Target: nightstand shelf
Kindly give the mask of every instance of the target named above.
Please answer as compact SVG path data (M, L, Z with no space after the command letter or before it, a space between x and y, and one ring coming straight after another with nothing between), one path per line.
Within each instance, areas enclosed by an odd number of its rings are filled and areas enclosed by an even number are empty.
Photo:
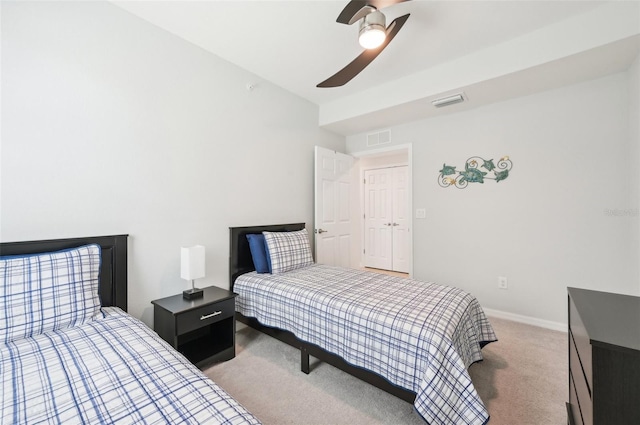
M228 360L235 357L235 293L213 286L204 288L204 297L192 300L183 299L182 294L152 301L154 308L154 329L165 340L197 366L201 367L211 362Z

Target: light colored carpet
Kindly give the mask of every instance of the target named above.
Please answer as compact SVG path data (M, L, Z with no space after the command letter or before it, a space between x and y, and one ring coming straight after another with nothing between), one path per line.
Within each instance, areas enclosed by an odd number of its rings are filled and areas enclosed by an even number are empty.
M296 424L346 424L351 425L368 424L426 424L411 405L355 378L327 364L312 360L312 371L308 376L300 371L300 354L298 350L247 327L238 331L236 341L236 357L229 361L210 366L204 372L260 419L265 425ZM567 334L501 319L490 318L499 340L483 348L484 361L470 366L470 373L479 394L490 412L490 425L537 425L566 423L565 402L567 398Z

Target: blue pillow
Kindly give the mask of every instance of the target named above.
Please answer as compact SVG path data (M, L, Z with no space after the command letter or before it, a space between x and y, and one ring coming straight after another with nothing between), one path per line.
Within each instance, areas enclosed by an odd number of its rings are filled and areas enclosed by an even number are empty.
M257 273L271 273L271 269L269 256L266 250L266 244L265 239L263 234L247 234L246 237L248 241L255 269Z

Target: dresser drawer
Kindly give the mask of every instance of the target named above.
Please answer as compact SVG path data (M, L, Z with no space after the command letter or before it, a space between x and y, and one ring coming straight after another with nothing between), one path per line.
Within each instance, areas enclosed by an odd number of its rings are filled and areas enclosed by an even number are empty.
M580 360L586 379L588 383L589 389L593 388L592 365L592 347L590 342L590 338L572 299L569 303L569 322L570 336L572 336L575 343L575 347L579 356Z
M569 400L567 412L568 416L568 425L583 425L582 419L582 415L579 408L579 404L576 391L573 377L571 370L569 373Z
M177 316L176 332L180 335L203 327L233 316L235 311L235 306L234 299L229 299L188 311Z
M569 335L569 355L570 377L574 386L573 390L577 399L577 407L579 408L584 425L589 425L593 424L593 405L590 387L588 387L586 379L581 366L578 353L570 332ZM574 412L577 410L574 405ZM572 405L576 404L576 403L572 401Z

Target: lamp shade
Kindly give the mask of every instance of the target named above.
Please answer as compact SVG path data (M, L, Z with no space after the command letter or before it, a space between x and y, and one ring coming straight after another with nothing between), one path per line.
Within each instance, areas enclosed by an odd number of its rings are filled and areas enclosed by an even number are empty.
M205 247L200 245L189 247L181 247L181 278L188 280L192 280L205 277Z

